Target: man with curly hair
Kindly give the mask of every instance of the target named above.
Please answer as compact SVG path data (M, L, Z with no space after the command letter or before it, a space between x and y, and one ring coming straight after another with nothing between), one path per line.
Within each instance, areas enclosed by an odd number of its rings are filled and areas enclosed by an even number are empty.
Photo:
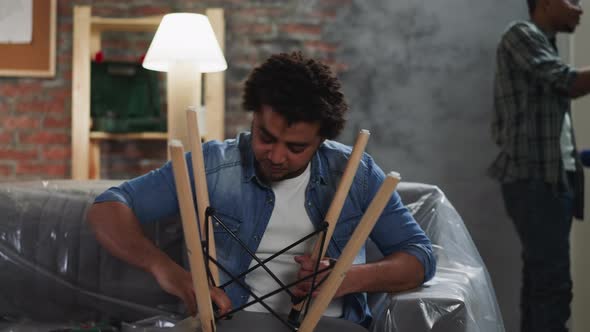
M218 216L259 258L264 259L315 230L322 223L352 149L332 140L342 131L347 107L339 82L326 65L297 53L274 55L252 72L245 84L243 108L253 114L251 132L241 133L233 140L204 142L203 149L210 201ZM171 166L168 162L161 168L110 189L98 197L88 214L88 220L101 243L114 255L151 273L163 289L183 300L189 312L193 313L196 309L190 273L174 262L142 235L139 225L179 213ZM400 291L416 287L433 277L435 261L430 242L401 201L398 194L394 193L370 236L384 255L384 259L366 264L365 249L361 250L326 314L347 319L366 326L371 322L365 292ZM327 257L337 259L385 176L369 155L364 154L327 251ZM312 272L313 263L307 254L313 239L295 247L268 263L268 267L286 284ZM218 260L236 276L254 265L250 256L216 224L215 239ZM212 298L222 314L251 300L248 290L235 282L222 289L212 287ZM279 287L261 268L241 279L256 295L265 294ZM264 300L275 310L285 313L289 312L291 297L283 292ZM291 289L291 295L298 297L306 294L310 286L308 281ZM265 310L257 304L246 309L254 311ZM222 283L230 278L220 271Z

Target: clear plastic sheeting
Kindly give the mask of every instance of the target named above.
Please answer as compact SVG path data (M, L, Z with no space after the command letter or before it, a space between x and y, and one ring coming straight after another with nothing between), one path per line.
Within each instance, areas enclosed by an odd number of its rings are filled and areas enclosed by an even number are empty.
M147 316L173 313L178 307L176 298L163 292L150 274L132 267L111 256L99 246L85 220L86 213L96 196L110 186L119 182L79 182L63 180L0 184L0 316L5 321L94 321L107 319L138 320ZM171 220L158 224L146 225L143 230L161 248L171 256L182 258L182 227Z
M111 256L99 246L85 221L86 212L96 195L119 182L113 181L38 181L0 184L0 331L47 331L49 326L71 327L80 322L109 322L116 325L122 322L144 322L152 317L173 317L172 322L182 317L182 306L177 299L163 292L151 275L128 265ZM435 278L419 289L396 294L368 294L374 318L370 331L466 331L481 332L504 331L502 320L488 272L459 215L441 191L435 186L412 183L401 183L397 188L403 200L432 241L438 262ZM176 261L183 262L183 242L181 225L177 217L143 226L145 234ZM379 259L379 253L370 243L367 253L370 259ZM172 331L162 326L161 331Z
M433 331L497 332L504 331L503 322L489 274L460 216L440 189L436 186L414 183L402 183L397 187L402 199L431 240L437 261L437 270L434 278L419 289L397 294L369 294L374 319L370 331ZM376 250L367 251L375 254Z

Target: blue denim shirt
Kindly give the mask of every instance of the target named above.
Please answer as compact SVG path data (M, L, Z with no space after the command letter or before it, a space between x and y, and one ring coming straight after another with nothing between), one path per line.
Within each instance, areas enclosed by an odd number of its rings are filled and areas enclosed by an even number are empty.
M203 144L203 149L210 203L224 223L237 234L252 252L256 252L270 218L274 205L274 194L271 188L258 178L255 171L255 161L251 146L249 133L241 133L237 138L222 142L213 141ZM118 201L130 207L141 222L146 223L179 213L171 163L167 163L161 168L112 188L96 198L95 202ZM433 277L436 264L430 241L404 205L396 191L392 196L382 215L369 235L385 256L400 251L414 255L425 267L425 282ZM312 158L310 180L306 190L305 209L316 229L324 219L351 152L351 148L333 141L326 140ZM352 233L386 176L369 155L364 154L326 253L329 257L338 258ZM214 225L218 261L235 275L248 269L252 258L218 225ZM371 320L365 292L345 296L343 318L368 326ZM245 304L250 294L235 282L224 289L235 307ZM355 259L354 264L366 263L364 246ZM190 155L186 154L191 180L193 176ZM228 276L220 272L221 282L229 280Z

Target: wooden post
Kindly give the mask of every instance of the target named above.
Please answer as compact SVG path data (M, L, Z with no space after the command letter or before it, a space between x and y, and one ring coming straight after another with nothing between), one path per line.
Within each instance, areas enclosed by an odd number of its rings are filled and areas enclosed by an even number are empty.
M223 70L222 72L208 73L204 74L205 83L204 86L204 93L206 125L207 131L204 136L209 140L225 140L224 128L225 90L225 76ZM224 12L222 8L209 8L205 13L209 20L222 52L224 52L225 38L225 29Z
M100 143L102 142L96 140L90 139L89 144L89 179L96 180L100 179L101 161L100 163L101 150Z
M71 135L72 155L72 178L78 180L83 180L88 179L89 173L89 153L90 117L90 78L91 10L91 6L74 6L73 41L73 55L72 66L74 74L72 78L72 103L71 107L72 119L72 131Z
M207 332L213 332L216 330L209 286L201 243L197 226L197 220L193 202L188 169L185 159L185 155L183 146L181 142L177 140L172 140L169 144L169 149L172 161L174 177L182 221L183 229L188 255L193 285L195 292L198 309L198 313L201 324L202 331Z
M190 106L201 107L201 74L195 64L191 63L172 63L167 74L167 95L168 107L167 111L168 131L168 139L179 139L185 146L189 147L186 120L186 109Z
M304 319L299 330L301 332L312 332L344 279L358 252L366 240L390 198L400 180L399 174L392 172L386 176L386 178L366 211L347 244L333 269L324 283L309 312Z
M205 236L206 227L205 226L208 221L206 217L206 208L210 206L202 148L198 123L198 112L196 108L190 107L186 112L188 128L189 141L191 145L191 154L193 170L193 175L197 200L198 216L200 227L200 235ZM208 232L209 239L208 246L209 255L215 259L216 257L216 250L212 223L209 223ZM211 261L209 265L216 287L219 285L219 273L216 265Z

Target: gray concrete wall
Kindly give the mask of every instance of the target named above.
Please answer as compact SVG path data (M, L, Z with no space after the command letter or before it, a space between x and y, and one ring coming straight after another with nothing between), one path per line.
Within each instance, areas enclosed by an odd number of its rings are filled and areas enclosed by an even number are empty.
M528 17L525 0L452 0L438 1L416 0L353 0L352 6L340 12L337 20L325 28L325 36L341 44L336 58L350 66L342 77L351 109L347 130L341 140L351 144L358 129L366 128L372 131L368 150L386 170L398 170L405 180L436 184L444 191L461 214L490 271L508 332L518 330L520 275L520 247L511 223L505 214L498 185L485 175L486 169L497 153L489 134L492 105L492 86L496 45L503 30L511 20Z

